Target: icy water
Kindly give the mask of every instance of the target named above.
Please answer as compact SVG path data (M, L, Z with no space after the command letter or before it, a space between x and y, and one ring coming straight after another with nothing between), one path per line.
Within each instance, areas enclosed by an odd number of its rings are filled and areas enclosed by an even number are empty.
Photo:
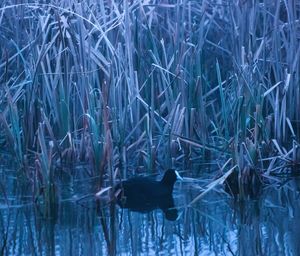
M53 205L46 210L43 206L33 202L31 195L32 188L29 183L21 183L14 170L0 166L0 255L299 255L300 249L300 213L299 194L300 180L292 179L280 184L265 187L257 200L252 200L237 202L225 193L222 186L209 193L199 201L189 207L189 204L199 193L208 180L199 181L188 179L183 182L176 182L173 195L175 205L172 213L176 215L173 219L160 209L142 213L120 208L118 205L110 204L104 199L97 203L92 195L96 190L95 179L66 177L63 182L57 183L58 204Z

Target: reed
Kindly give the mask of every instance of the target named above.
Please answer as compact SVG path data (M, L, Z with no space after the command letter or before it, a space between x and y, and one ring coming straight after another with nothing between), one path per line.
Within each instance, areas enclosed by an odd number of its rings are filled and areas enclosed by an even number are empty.
M0 113L1 144L11 148L21 165L26 155L33 151L38 154L43 177L50 176L46 173L67 158L76 163L82 161L90 162L96 173L103 177L107 172L113 183L116 168L123 167L122 176L131 175L140 166L152 170L169 166L183 166L193 164L199 156L205 161L206 156L218 153L225 163L230 156L241 172L246 166L261 168L266 172L271 172L275 161L271 160L266 167L267 158L281 163L283 155L289 157L294 164L299 163L298 143L300 129L299 102L299 62L300 58L299 33L300 6L297 1L248 1L244 2L171 0L166 3L157 3L153 1L92 1L86 2L62 1L58 4L54 0L46 4L28 1L19 4L6 0L0 5L0 57ZM50 157L46 144L53 140L52 153ZM45 131L41 127L42 122L47 127Z

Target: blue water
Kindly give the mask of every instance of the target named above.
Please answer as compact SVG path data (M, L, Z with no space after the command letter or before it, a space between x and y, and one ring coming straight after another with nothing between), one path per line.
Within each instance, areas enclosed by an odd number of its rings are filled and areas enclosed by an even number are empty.
M188 207L189 203L198 195L203 187L209 183L209 179L199 182L193 181L177 182L173 194L176 208L178 212L178 219L174 221L167 220L160 209L145 213L133 212L127 209L121 209L118 205L110 204L105 197L98 204L93 195L96 190L96 179L74 179L70 177L66 180L57 183L58 203L46 209L41 200L38 204L33 202L31 184L20 180L13 170L2 166L0 170L1 183L0 202L0 254L7 255L299 255L300 247L300 228L299 180L295 179L287 180L286 183L269 185L263 189L261 195L256 200L236 201L225 193L221 186L210 192L204 197L193 205Z

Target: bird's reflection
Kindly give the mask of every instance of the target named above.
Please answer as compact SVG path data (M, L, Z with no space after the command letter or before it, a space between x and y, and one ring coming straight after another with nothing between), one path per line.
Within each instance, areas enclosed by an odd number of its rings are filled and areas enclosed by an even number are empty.
M150 212L157 209L161 209L164 213L166 219L171 221L175 221L178 217L178 211L175 207L174 200L172 196L172 195L162 197L158 198L149 198L146 200L142 201L140 197L138 196L123 197L117 201L118 205L122 208L125 208L136 212L145 213Z

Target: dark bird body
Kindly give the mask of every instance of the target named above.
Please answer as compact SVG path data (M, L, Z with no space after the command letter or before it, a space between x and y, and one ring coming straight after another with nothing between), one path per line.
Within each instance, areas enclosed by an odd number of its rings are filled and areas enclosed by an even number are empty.
M169 169L165 173L161 181L157 181L153 179L146 177L136 177L123 181L115 186L115 191L118 195L117 197L119 198L118 189L122 197L133 197L137 200L140 200L141 202L151 200L154 198L158 198L168 196L172 194L174 185L177 179L178 178L182 179L176 171Z
M174 207L174 203L172 195L174 185L177 179L177 178L182 179L179 175L175 170L169 169L165 173L163 178L159 181L146 177L136 177L123 181L115 186L114 190L118 203L122 208L126 208L130 209L134 211L143 212L148 212L158 208L162 209L168 219L172 220L176 219L177 214L177 210L171 209Z

